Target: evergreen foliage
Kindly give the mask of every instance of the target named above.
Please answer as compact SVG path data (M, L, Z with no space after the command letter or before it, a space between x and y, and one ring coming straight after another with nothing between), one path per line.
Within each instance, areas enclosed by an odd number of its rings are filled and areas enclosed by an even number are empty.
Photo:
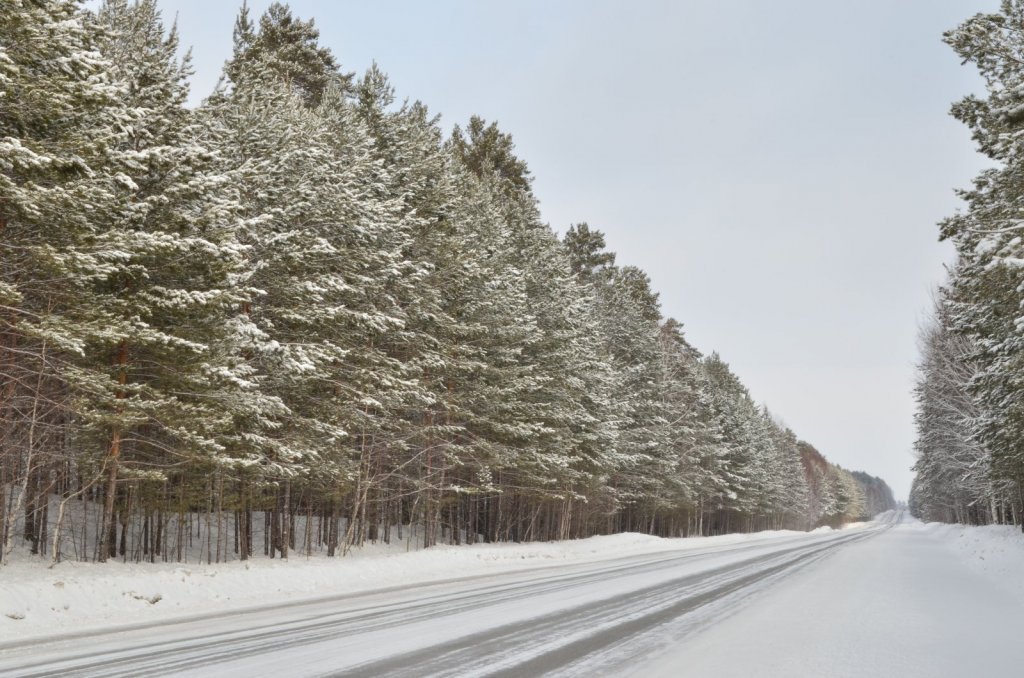
M108 0L93 12L60 0L0 0L0 466L2 554L20 539L58 560L65 504L77 498L101 506L94 524L74 526L76 557L181 560L195 519L202 521L207 562L322 549L333 555L417 524L426 546L442 542L561 539L628 530L676 536L788 527L802 529L864 518L894 505L883 481L835 467L757 404L721 357L703 355L686 340L680 322L665 318L646 272L617 262L600 231L577 223L560 239L541 218L529 171L508 133L476 117L447 137L421 102L397 103L387 77L375 65L359 78L344 72L313 26L276 2L254 24L243 4L222 83L198 110L187 109L189 63L177 59L178 35L164 26L155 0ZM998 458L1013 467L1016 452Z
M1017 0L1003 0L997 13L976 15L943 36L964 62L976 66L987 88L984 96L969 95L953 105L952 114L970 128L979 150L993 165L979 174L970 190L960 191L968 209L940 223L940 236L955 245L959 258L938 298L932 321L922 332L922 358L917 389L917 473L910 498L912 512L924 519L971 523L1024 523L1024 393L1020 376L1024 371L1024 266L1021 202L1024 173L1024 106L1022 96L1024 73L1019 56L1024 46L1024 4Z

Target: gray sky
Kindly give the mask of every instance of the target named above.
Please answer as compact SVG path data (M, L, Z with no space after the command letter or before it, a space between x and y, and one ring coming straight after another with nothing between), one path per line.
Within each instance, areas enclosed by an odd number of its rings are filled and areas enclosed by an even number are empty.
M400 98L421 99L450 126L477 113L511 133L533 173L543 215L559 231L580 220L604 231L620 262L645 268L660 293L665 314L683 321L689 339L703 352L718 351L759 400L835 463L881 476L905 499L912 475L912 397L917 329L953 250L937 242L935 222L959 207L952 189L965 186L982 166L965 129L946 114L952 101L981 86L977 77L941 41L941 33L976 12L996 10L998 0L697 0L673 2L531 1L352 2L295 0L289 3L301 18L312 18L346 70L362 71L375 59L390 76ZM219 0L160 0L167 20L177 13L183 42L194 46L196 99L210 92L229 51L236 3ZM249 2L256 17L270 2Z

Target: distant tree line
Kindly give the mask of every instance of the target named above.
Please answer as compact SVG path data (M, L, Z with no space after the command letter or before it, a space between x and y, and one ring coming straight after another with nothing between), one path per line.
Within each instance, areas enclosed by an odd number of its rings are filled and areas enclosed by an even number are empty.
M1024 65L1024 3L1006 0L996 14L978 14L944 36L964 62L976 65L986 86L986 96L969 95L955 104L951 113L970 128L979 149L993 164L977 176L971 189L960 192L967 209L941 222L941 238L954 244L959 257L938 297L932 319L922 333L922 355L917 388L917 463L910 504L912 512L923 519L976 524L999 523L1021 524L1024 513L1024 257Z
M200 557L208 561L322 551L334 555L369 541L400 539L412 525L421 543L562 539L626 531L675 536L837 524L893 507L892 494L882 481L832 465L762 408L718 355L703 356L685 340L680 323L663 315L645 272L617 264L600 231L576 223L560 238L541 220L529 170L506 133L476 117L447 136L423 103L397 102L385 75L374 66L360 76L343 71L312 25L275 3L254 23L243 5L234 29L234 49L217 90L197 109L187 108L189 63L178 59L178 33L165 30L154 0L109 0L93 12L64 0L0 0L0 494L3 558L19 543L56 560L69 542L81 559L181 560L200 542Z

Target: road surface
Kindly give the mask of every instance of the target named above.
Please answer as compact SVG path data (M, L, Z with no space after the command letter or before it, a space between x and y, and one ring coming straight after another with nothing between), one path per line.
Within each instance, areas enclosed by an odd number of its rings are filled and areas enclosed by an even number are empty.
M681 552L627 557L593 563L479 577L262 608L179 623L162 623L114 633L68 635L43 642L0 644L0 675L22 676L275 675L438 676L637 675L718 675L714 661L736 652L725 646L735 642L736 634L716 637L713 630L751 615L771 592L816 574L826 577L837 554L858 554L876 544L902 544L898 533L899 515L859 529L758 540ZM692 651L681 652L707 637L712 639Z

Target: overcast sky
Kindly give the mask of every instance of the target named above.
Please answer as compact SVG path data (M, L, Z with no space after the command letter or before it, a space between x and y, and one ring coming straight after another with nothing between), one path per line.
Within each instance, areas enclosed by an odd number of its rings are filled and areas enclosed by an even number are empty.
M578 220L604 231L619 262L645 268L660 293L665 314L679 319L697 349L720 352L756 398L835 463L881 476L905 499L912 478L913 386L917 330L953 250L937 242L935 222L959 208L953 189L966 186L982 165L964 128L947 115L952 101L980 87L978 77L941 42L941 34L975 12L995 10L998 0L698 0L669 2L521 1L352 2L296 0L290 4L300 18L315 17L323 40L347 70L362 71L374 60L389 74L400 98L421 99L450 126L477 114L500 123L531 168L544 217L559 232ZM177 15L183 42L194 47L196 101L211 90L228 55L236 6L225 0L160 0L167 20ZM249 3L257 16L270 2L256 0Z

